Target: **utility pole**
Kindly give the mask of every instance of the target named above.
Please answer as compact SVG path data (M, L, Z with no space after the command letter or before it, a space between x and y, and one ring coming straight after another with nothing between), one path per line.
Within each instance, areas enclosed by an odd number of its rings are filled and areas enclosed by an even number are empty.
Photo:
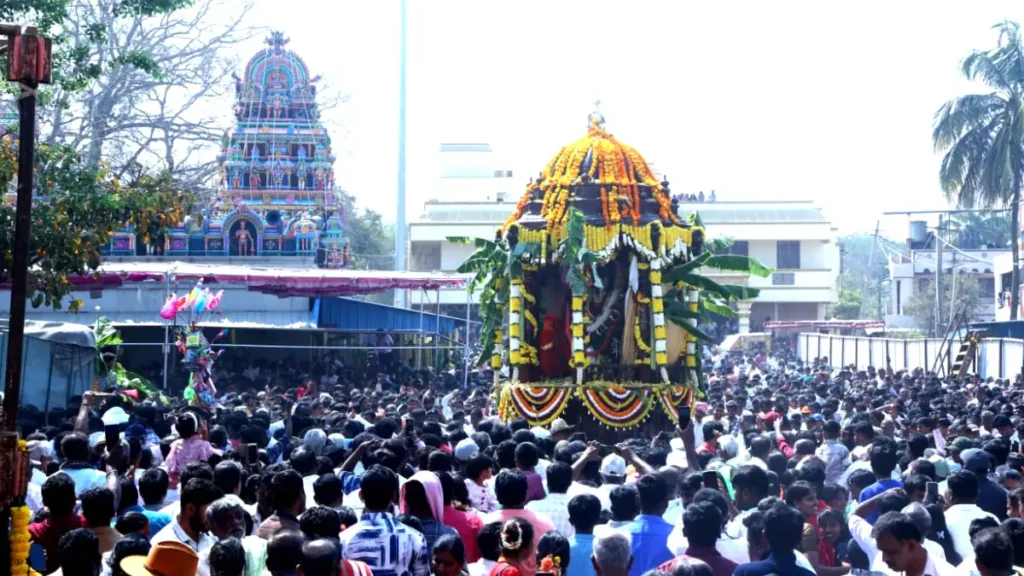
M870 253L864 282L862 288L861 303L858 318L863 320L864 314L865 299L870 282L872 272L873 262L875 251L878 244L878 239L880 227L880 220L877 220ZM879 292L881 289L881 284L879 284Z
M397 204L395 239L395 271L405 271L407 267L407 242L406 205L406 175L407 85L407 0L400 0L400 50L399 73L399 116ZM396 305L403 307L407 305L408 290L396 290L395 295ZM425 304L421 300L421 307Z
M935 284L936 295L935 304L935 325L934 329L936 338L943 337L943 333L940 331L942 324L942 246L941 235L943 223L943 215L939 213L938 220L938 225L935 233L936 245L936 259Z

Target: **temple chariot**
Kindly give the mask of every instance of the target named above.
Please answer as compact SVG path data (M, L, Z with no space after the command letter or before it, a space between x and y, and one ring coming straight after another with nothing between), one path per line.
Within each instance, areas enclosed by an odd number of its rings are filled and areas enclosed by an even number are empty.
M495 293L484 302L501 319L485 318L485 337L493 339L488 350L492 367L509 377L495 381L502 418L525 417L532 425L543 426L560 417L598 438L616 440L673 427L680 408L688 409L701 387L698 334L699 287L671 281L697 268L704 248L704 230L698 223L680 221L666 181L658 181L647 161L633 148L619 141L606 130L603 116L598 110L589 115L586 135L558 151L536 179L529 184L515 210L497 234L494 245L508 251L508 263L488 287Z

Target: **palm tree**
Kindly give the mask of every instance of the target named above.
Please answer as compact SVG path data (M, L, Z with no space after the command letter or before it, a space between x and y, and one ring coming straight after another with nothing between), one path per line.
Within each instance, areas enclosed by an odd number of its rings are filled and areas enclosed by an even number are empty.
M975 51L962 61L961 71L968 80L984 82L990 90L986 93L965 95L951 100L938 109L934 117L933 142L935 150L945 152L940 169L940 183L946 198L965 208L1008 208L1011 213L1011 229L1016 240L1020 231L1019 206L1024 176L1024 51L1017 23L1005 21L993 27L999 33L996 47L987 51ZM1011 319L1016 321L1019 304L1019 244L1015 240L1012 245Z

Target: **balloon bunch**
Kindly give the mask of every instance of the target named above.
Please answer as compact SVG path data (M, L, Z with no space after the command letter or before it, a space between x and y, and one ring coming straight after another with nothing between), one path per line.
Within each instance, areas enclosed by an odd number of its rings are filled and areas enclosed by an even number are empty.
M200 279L194 288L186 294L179 296L173 293L167 298L160 311L161 317L166 320L173 320L180 314L187 314L189 322L196 322L205 312L214 312L218 307L224 291L220 290L213 292L203 286Z

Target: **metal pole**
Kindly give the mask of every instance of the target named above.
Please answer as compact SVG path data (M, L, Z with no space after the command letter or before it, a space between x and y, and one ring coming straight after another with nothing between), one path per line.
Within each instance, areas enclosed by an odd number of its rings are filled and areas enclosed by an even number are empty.
M407 112L406 108L407 92L407 0L400 0L400 45L399 68L399 116L398 155L397 206L395 242L395 270L404 272L407 268L406 181L406 140ZM396 290L396 305L403 307L407 306L408 290Z
M169 351L169 325L165 324L164 328L163 357L163 389L166 393L168 389L168 373ZM169 297L170 291L170 273L165 273L165 300Z
M942 279L942 243L941 239L942 223L942 213L938 217L938 226L936 232L936 262L935 281L934 279L936 293L935 300L935 312L934 325L935 337L940 338L945 335L941 332L942 320L942 287L941 283Z
M441 312L440 293L440 289L436 288L435 294L437 309L435 321L435 328L434 345L435 349L434 360L434 368L435 372L439 371L440 355L440 351L439 347L440 343L440 318Z
M417 352L417 369L423 369L422 360L422 347L424 343L424 310L427 297L425 289L421 289L420 318L418 341L419 348Z
M471 314L472 292L466 289L467 298L466 305L466 318L463 353L463 367L464 374L463 385L463 389L468 388L469 358L469 346L471 326L470 322Z
M28 265L31 228L31 217L34 170L34 151L36 135L36 90L38 83L34 81L21 83L21 92L19 100L19 150L17 200L15 216L15 237L11 278L9 329L3 410L3 431L13 432L17 430L17 413L20 400L20 393L27 295Z

